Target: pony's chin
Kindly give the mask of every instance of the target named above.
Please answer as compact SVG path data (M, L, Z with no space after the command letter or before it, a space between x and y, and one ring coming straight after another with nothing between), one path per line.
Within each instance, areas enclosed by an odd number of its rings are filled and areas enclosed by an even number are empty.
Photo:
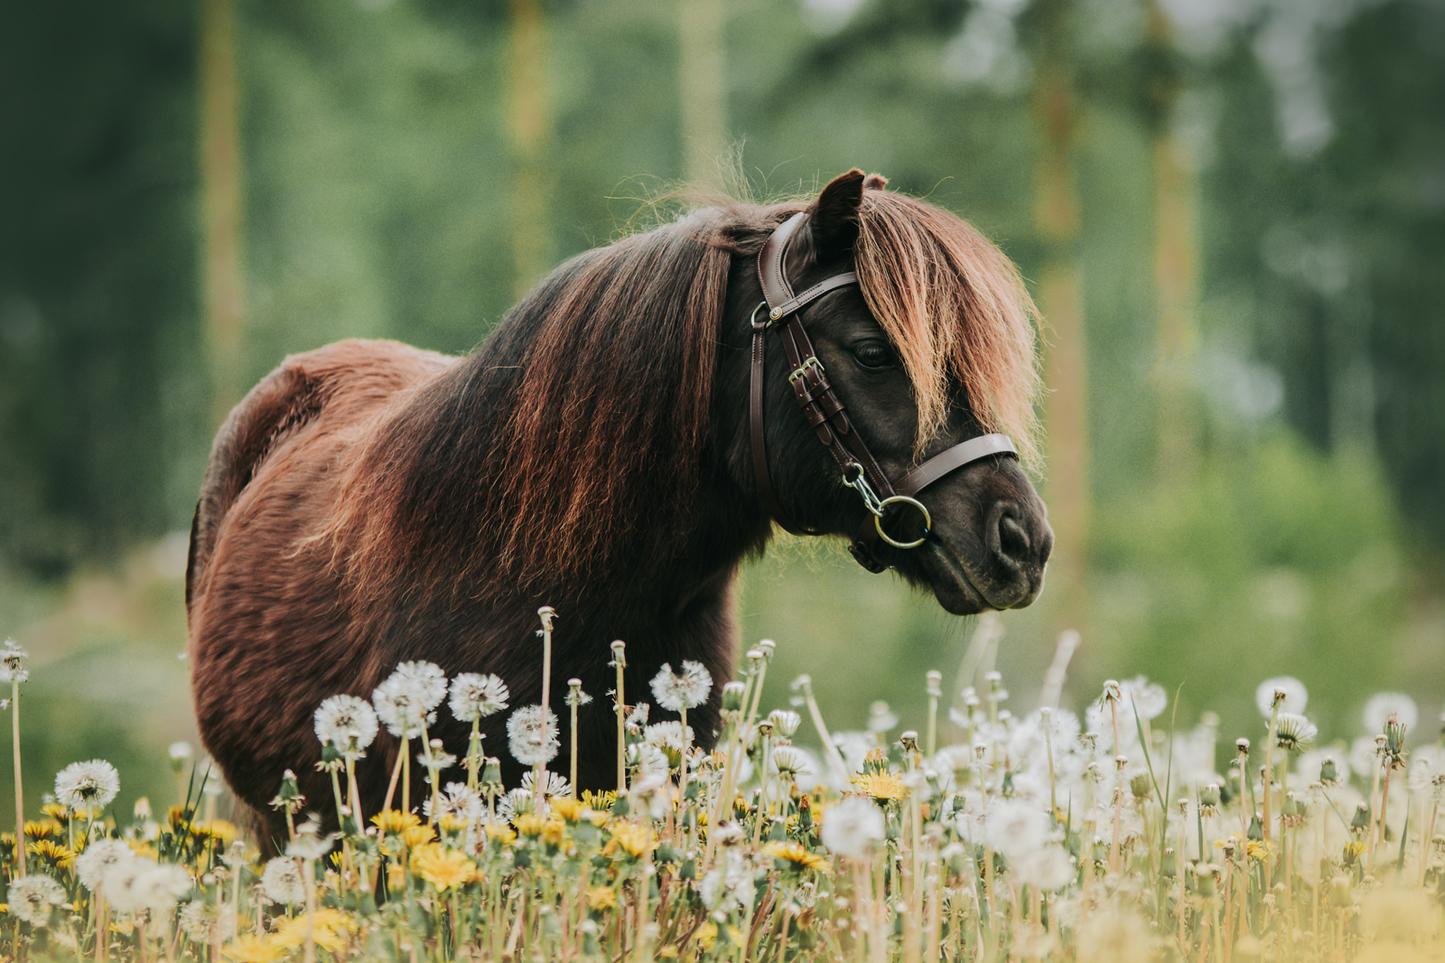
M1032 603L1042 588L1042 574L1036 580L1022 577L1012 581L996 582L978 573L959 553L941 539L931 538L920 551L919 561L926 574L925 580L942 607L953 615L971 615L985 611L1027 607Z
M968 569L956 555L937 540L931 540L920 549L919 560L926 576L918 580L930 587L942 609L954 615L970 615L996 609L975 585Z

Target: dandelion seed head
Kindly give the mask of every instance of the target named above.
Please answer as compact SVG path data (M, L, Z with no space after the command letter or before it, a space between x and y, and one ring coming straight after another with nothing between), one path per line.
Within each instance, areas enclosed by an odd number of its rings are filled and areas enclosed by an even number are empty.
M1268 718L1273 714L1277 696L1279 712L1304 713L1308 700L1307 690L1301 681L1291 676L1279 676L1264 681L1256 688L1256 704L1263 717Z
M569 796L571 790L568 779L560 774L544 769L541 771L540 794L545 798ZM539 790L534 771L528 771L522 775L521 786L533 799Z
M185 867L170 863L161 863L148 859L139 859L140 871L131 876L125 894L118 900L108 893L113 905L119 907L127 903L131 905L132 911L145 910L160 912L173 908L177 901L188 894L192 887L192 879Z
M1407 731L1414 728L1418 720L1418 707L1412 698L1400 692L1383 692L1375 695L1366 702L1362 712L1362 717L1366 732L1372 735L1381 732L1392 718Z
M101 887L105 872L113 865L136 857L134 852L128 844L120 840L106 838L91 843L76 857L75 868L78 877L83 886L92 891L96 891Z
M28 680L29 673L22 665L22 660L28 657L28 653L16 644L13 639L7 639L4 644L4 650L0 654L0 683L22 683Z
M777 709L769 713L768 719L773 725L776 733L784 739L791 740L801 725L802 719L800 714L791 710Z
M713 686L713 678L702 663L684 659L679 672L674 673L669 662L665 663L651 681L651 687L658 705L667 710L678 712L701 705L707 698Z
M86 762L71 763L57 774L54 792L57 802L72 810L88 809L101 810L111 803L119 791L119 775L109 762L97 759Z
M691 726L684 728L679 720L669 720L649 725L643 730L643 739L646 744L675 753L682 753L692 746L695 735Z
M371 695L377 717L392 735L404 738L411 738L436 721L435 709L446 695L447 689L445 675L439 667L427 662L407 662L400 665Z
M861 796L850 795L824 812L821 836L823 844L831 851L839 855L865 861L870 858L876 845L885 838L885 822L883 812L874 802Z
M1142 675L1122 684L1124 692L1124 701L1139 719L1152 720L1162 714L1167 707L1168 698L1164 688L1156 683L1151 683Z
M274 858L268 861L263 871L260 886L267 899L274 903L290 906L298 906L304 904L306 899L304 884L298 862L295 858L282 856Z
M56 880L42 873L33 873L10 883L7 893L7 901L10 913L34 927L43 927L47 925L53 908L65 902L65 890Z
M459 673L451 682L448 704L453 716L461 721L472 722L492 715L507 708L510 695L508 688L501 678L493 674Z
M1035 801L1015 798L997 801L987 812L981 828L985 844L1013 860L1034 855L1052 840L1053 826L1047 813Z
M795 781L801 776L814 774L817 770L809 756L799 749L791 746L777 747L772 751L772 761L773 767L779 775Z
M1279 712L1276 723L1276 742L1279 748L1298 754L1313 747L1318 732L1317 727L1304 716L1293 712Z
M557 755L560 745L558 734L559 719L551 709L534 704L514 710L508 719L507 726L510 752L516 760L526 766L546 765Z
M344 758L355 760L365 757L365 750L374 740L379 728L377 715L371 704L356 696L341 694L326 698L315 711L314 728L316 735L323 745L330 743Z

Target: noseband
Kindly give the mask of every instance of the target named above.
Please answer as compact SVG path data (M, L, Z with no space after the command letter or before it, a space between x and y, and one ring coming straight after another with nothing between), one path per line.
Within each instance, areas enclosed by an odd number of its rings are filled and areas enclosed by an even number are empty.
M801 321L801 310L817 298L840 287L859 284L855 271L833 275L795 295L785 273L784 260L789 242L808 215L800 212L781 224L769 238L758 255L758 273L765 300L753 311L750 389L750 425L751 447L759 496L772 517L789 533L814 535L823 533L792 525L770 482L763 429L763 385L765 334L770 328L778 331L790 372L787 377L799 408L839 466L845 484L857 491L869 513L848 550L862 567L876 574L889 566L879 559L878 538L897 549L913 549L925 543L932 527L929 512L916 496L929 486L965 465L995 454L1017 454L1008 436L988 433L954 445L910 471L893 486L849 421L843 401L837 397ZM924 533L915 541L898 541L885 530L884 522L891 510L907 507L921 514Z

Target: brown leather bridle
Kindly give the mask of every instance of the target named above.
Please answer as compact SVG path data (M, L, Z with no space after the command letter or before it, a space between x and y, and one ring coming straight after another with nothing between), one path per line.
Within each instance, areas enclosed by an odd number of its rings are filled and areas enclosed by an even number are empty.
M765 334L770 328L778 331L790 372L787 378L800 409L842 471L844 483L859 493L872 519L866 519L848 550L866 570L877 574L890 566L878 559L878 538L897 549L914 549L925 542L931 529L931 516L916 495L957 469L990 455L1018 454L1008 436L987 433L952 446L907 473L897 485L892 485L848 419L845 406L834 391L802 323L800 311L812 301L840 287L859 284L855 271L833 275L795 295L786 276L784 261L789 241L806 220L806 212L797 213L780 225L766 241L756 263L765 301L753 311L750 389L750 429L752 454L759 496L772 518L790 533L814 535L823 533L792 525L770 481L763 430L763 385ZM910 507L923 516L923 534L916 540L904 543L888 534L883 523L891 508Z

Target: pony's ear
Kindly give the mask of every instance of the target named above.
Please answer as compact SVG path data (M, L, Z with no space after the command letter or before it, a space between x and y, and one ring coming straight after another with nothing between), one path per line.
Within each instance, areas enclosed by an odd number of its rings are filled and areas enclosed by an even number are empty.
M858 212L865 184L865 174L856 168L835 178L823 189L816 202L812 222L812 233L817 252L821 255L842 251L850 251L858 237Z

